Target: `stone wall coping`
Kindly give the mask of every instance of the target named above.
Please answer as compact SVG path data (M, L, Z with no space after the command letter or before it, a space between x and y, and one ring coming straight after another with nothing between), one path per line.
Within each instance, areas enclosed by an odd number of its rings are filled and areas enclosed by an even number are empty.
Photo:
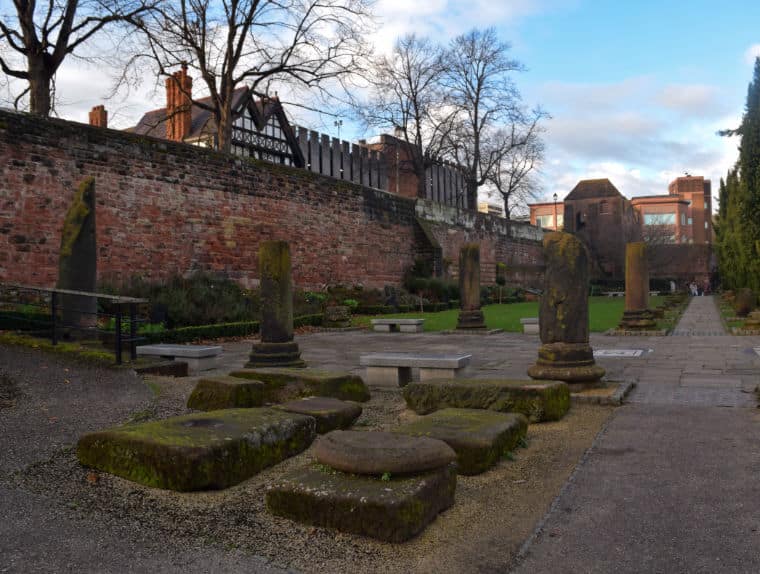
M186 345L157 344L153 345L136 346L136 351L138 355L196 358L213 357L222 354L222 346Z
M424 319L414 319L411 318L407 319L372 319L371 322L374 325L420 325L424 324Z
M360 356L360 365L374 367L395 367L428 368L457 369L465 367L471 362L472 354L425 354L403 353L373 353Z

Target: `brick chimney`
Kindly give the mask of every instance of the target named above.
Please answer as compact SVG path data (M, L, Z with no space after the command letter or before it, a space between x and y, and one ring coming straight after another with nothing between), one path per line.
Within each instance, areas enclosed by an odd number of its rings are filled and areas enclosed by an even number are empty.
M108 113L103 105L99 105L93 107L89 113L89 124L93 126L105 128L107 127L107 123Z
M167 139L181 142L190 134L192 118L192 79L187 74L187 64L183 63L180 71L176 72L166 80L167 105L166 135Z

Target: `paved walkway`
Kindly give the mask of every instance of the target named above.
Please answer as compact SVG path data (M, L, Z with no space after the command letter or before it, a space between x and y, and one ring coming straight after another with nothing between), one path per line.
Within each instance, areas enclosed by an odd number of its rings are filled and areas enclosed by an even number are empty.
M513 570L518 573L697 573L701 572L760 573L760 415L753 391L760 381L760 363L753 347L758 339L725 335L712 297L695 297L671 337L643 340L652 349L637 361L633 359L611 368L619 376L639 379L629 405L620 408L556 502L535 540L528 546L524 561Z

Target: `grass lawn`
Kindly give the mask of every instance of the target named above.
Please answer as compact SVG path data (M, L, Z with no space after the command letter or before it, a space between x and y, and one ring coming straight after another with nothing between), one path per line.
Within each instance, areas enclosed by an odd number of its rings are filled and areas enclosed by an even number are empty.
M514 332L522 332L520 319L526 317L538 317L538 302L525 302L508 304L495 304L482 307L488 328ZM624 308L624 298L618 297L595 296L589 298L590 331L601 332L616 327L622 315ZM358 316L353 319L354 325L369 327L371 318L425 318L424 331L429 332L454 329L456 325L458 309L430 313L404 313L373 316ZM650 307L654 307L662 302L663 297L651 297L650 302Z

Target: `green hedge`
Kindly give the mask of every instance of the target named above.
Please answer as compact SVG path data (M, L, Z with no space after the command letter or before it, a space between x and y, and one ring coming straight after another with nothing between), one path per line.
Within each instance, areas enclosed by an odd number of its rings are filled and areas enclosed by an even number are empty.
M160 343L180 343L189 342L199 339L211 339L227 337L244 337L259 333L259 321L246 321L244 322L220 323L219 324L184 327L157 333L146 333L142 335L145 339L145 344ZM294 318L294 328L305 326L320 326L322 322L322 314L313 314Z

